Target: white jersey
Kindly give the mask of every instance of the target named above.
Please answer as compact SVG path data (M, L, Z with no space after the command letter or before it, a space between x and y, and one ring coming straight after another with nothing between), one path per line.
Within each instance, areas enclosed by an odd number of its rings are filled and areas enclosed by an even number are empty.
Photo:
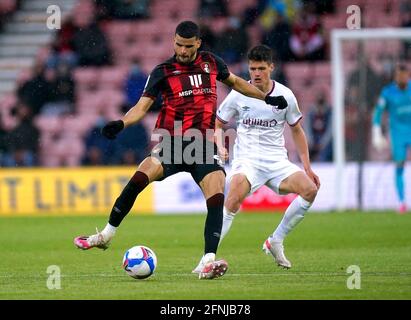
M275 106L268 105L264 101L254 98L248 97L234 90L229 93L217 110L217 118L224 123L227 123L232 117L236 117L237 127L237 136L234 147L234 159L243 158L259 162L267 162L278 161L288 159L283 132L286 121L291 126L296 125L302 117L296 98L291 90L287 87L277 82L273 81L273 89L269 94L272 96L284 96L288 103L288 107L282 110L278 110Z

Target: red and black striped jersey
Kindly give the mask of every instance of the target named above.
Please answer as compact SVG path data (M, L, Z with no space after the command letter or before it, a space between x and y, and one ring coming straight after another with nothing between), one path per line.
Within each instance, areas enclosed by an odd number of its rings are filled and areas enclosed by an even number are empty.
M183 134L189 129L194 128L200 130L204 136L207 129L214 129L216 113L217 97L217 88L216 81L224 81L230 74L227 66L222 59L212 53L203 51L198 51L196 59L192 63L185 65L178 63L175 56L156 66L151 73L147 81L143 94L145 96L154 99L160 94L162 94L163 104L158 117L155 128L168 130L171 135L176 135ZM181 127L174 132L175 126L179 126L180 123Z

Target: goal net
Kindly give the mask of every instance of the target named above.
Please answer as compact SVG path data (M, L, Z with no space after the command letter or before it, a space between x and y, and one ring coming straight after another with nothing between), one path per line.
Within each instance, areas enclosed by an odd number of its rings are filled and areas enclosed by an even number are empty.
M411 29L383 28L385 29L362 29L358 30L336 29L331 32L331 64L333 115L333 149L335 169L335 206L336 210L355 209L373 210L392 209L397 208L398 202L394 182L394 164L391 160L391 151L389 147L381 152L377 152L372 146L371 139L372 114L382 87L392 81L393 69L397 62L409 62L411 55ZM382 126L387 139L387 117L383 117ZM406 174L405 181L411 181L411 170L405 169ZM407 191L406 198L411 199L411 186L406 187Z

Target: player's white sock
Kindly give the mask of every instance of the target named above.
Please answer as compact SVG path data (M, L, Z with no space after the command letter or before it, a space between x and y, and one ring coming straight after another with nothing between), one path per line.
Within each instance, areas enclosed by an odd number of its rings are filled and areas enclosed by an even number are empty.
M220 239L220 244L221 242L230 229L234 218L235 217L235 213L231 212L225 207L224 206L223 213L223 222L221 234Z
M203 265L207 264L207 263L215 261L215 253L207 253L203 256L202 261Z
M101 233L106 241L110 241L114 236L116 232L117 229L118 228L113 226L108 223L107 224L103 230L102 229Z
M272 240L276 242L282 242L287 234L303 219L306 212L311 207L311 203L307 201L300 196L293 200L287 209L279 225L272 235Z

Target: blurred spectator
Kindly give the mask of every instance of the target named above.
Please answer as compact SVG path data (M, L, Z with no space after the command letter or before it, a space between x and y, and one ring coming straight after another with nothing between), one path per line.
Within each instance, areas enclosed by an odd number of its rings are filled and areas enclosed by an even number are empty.
M49 70L54 74L50 82L50 89L49 102L45 104L41 110L41 113L47 115L61 115L75 112L74 111L75 83L73 79L71 71L68 65L64 63L60 63L56 70Z
M335 12L335 0L301 0L304 5L310 4L308 5L312 5L315 9L315 13L319 15L330 14L336 13Z
M224 17L228 16L227 4L227 0L200 0L200 4L198 13L198 17L203 18L209 17L212 18L217 16L218 17L224 16Z
M295 59L301 61L307 60L311 61L318 60L323 60L325 54L324 39L321 33L321 25L318 16L313 12L313 8L310 6L304 6L299 13L292 27L292 34L290 38L290 47Z
M42 107L47 102L49 98L50 84L47 80L45 76L45 71L44 66L40 64L36 64L33 68L33 74L31 78L25 82L20 85L17 90L17 95L20 101L31 109L31 112L33 115L37 115Z
M411 3L406 4L404 3L403 2L402 7L403 7L401 11L401 21L402 19L401 27L404 28L411 28ZM403 47L404 53L401 55L403 55L403 59L410 59L411 57L411 41L409 40L403 40Z
M265 7L259 18L260 25L262 26L265 31L272 29L276 21L277 16L281 16L285 17L287 14L287 6L284 2L283 0L267 0L265 3Z
M394 79L393 80L395 65L395 61L394 57L388 54L385 54L381 56L382 71L381 78L382 86L386 85L392 82Z
M306 129L307 137L309 144L310 158L314 161L327 162L332 160L332 113L330 105L326 102L325 93L320 93L315 104L311 108L307 116Z
M13 13L18 7L20 5L19 0L10 0L8 1L1 1L0 4L0 32L5 22L7 22L11 18Z
M364 68L365 72L366 85L365 87L366 91L366 95L365 97L367 106L367 110L373 110L375 104L379 93L383 85L382 79L380 75L375 72L368 61L366 61L365 65L358 64L354 70L348 75L347 92L345 96L347 100L346 104L354 105L358 106L360 99L360 84L361 68Z
M22 166L32 166L36 165L36 155L38 148L39 132L32 122L32 112L30 108L23 103L19 103L16 107L15 111L18 122L15 128L10 131L5 137L7 152L4 161L5 166L11 167Z
M62 24L61 29L57 31L56 37L52 45L51 52L47 60L46 65L49 68L56 68L58 64L63 62L68 64L72 67L76 66L77 62L77 57L74 51L72 41L74 34L75 30L75 26L71 16L68 16Z
M250 7L246 8L243 15L243 19L244 23L246 26L254 24L257 18L261 16L266 8L268 0L257 0L255 5Z
M149 16L148 10L149 6L149 0L112 0L111 12L111 16L116 19L133 19L148 18Z
M378 98L378 95L383 85L383 77L375 72L367 59L364 65L358 63L355 69L348 76L348 82L346 86L345 102L346 148L347 160L357 160L361 157L368 158L368 148L364 148L364 143L369 141L368 136L371 131L371 115ZM365 80L361 80L362 72L364 72ZM361 89L364 89L364 98L362 96ZM364 104L361 103L365 99Z
M359 116L359 109L357 105L349 103L351 104L346 104L344 111L345 117L344 127L345 137L345 145L346 161L354 161L359 159L360 152L359 148L364 148L364 145L359 144L358 132L359 120L358 122Z
M268 31L263 34L262 44L264 44L272 48L275 53L276 51L277 58L282 62L286 62L290 60L291 56L290 45L291 27L287 20L285 16L281 14L277 14L276 21L272 29Z
M245 56L249 46L249 40L247 32L245 28L241 23L239 19L235 17L230 17L228 27L222 33L218 35L215 50L216 53L228 64L240 62Z
M134 59L131 66L130 71L125 84L126 100L127 105L130 107L134 106L137 102L142 94L147 80L147 76L142 70L139 63L138 59Z
M138 123L134 125L129 127L123 132L119 134L117 141L118 144L116 153L119 157L118 159L118 163L128 165L134 165L140 163L143 159L147 157L148 148L149 142L147 133L145 128L142 123Z
M3 126L2 117L1 112L0 114L0 166L3 166L3 161L6 151L6 133L7 133Z
M104 116L99 116L93 128L87 133L84 141L85 145L85 155L83 156L82 163L84 165L89 165L93 166L98 165L107 165L114 162L113 159L115 151L115 140L109 140L101 134L101 130L108 121Z
M97 23L94 22L94 16L88 15L81 16L76 16L75 23L76 29L73 35L72 44L73 44L73 48L78 57L78 64L81 66L101 66L111 64L111 54L106 37L103 32L99 27Z
M273 79L278 82L286 86L288 86L288 80L284 71L283 67L282 62L277 59L276 61L274 56L274 70L272 76Z
M118 137L116 140L116 153L115 151L116 159L116 163L128 165L134 165L141 162L145 158L147 157L149 141L148 135L144 126L141 122L140 122L129 127L118 135ZM127 112L129 108L127 106L123 106L122 109L123 113Z
M138 123L129 127L120 134L118 136L116 140L109 140L101 134L101 130L105 124L109 121L105 116L100 115L97 120L94 126L86 136L84 141L86 150L82 160L82 165L117 165L121 164L128 165L134 165L140 162L146 157L148 152L149 138L143 123ZM121 108L124 113L128 111L129 107L125 105Z
M216 37L212 30L206 25L205 24L201 24L200 26L201 38L202 41L200 50L205 51L214 51L216 41Z

